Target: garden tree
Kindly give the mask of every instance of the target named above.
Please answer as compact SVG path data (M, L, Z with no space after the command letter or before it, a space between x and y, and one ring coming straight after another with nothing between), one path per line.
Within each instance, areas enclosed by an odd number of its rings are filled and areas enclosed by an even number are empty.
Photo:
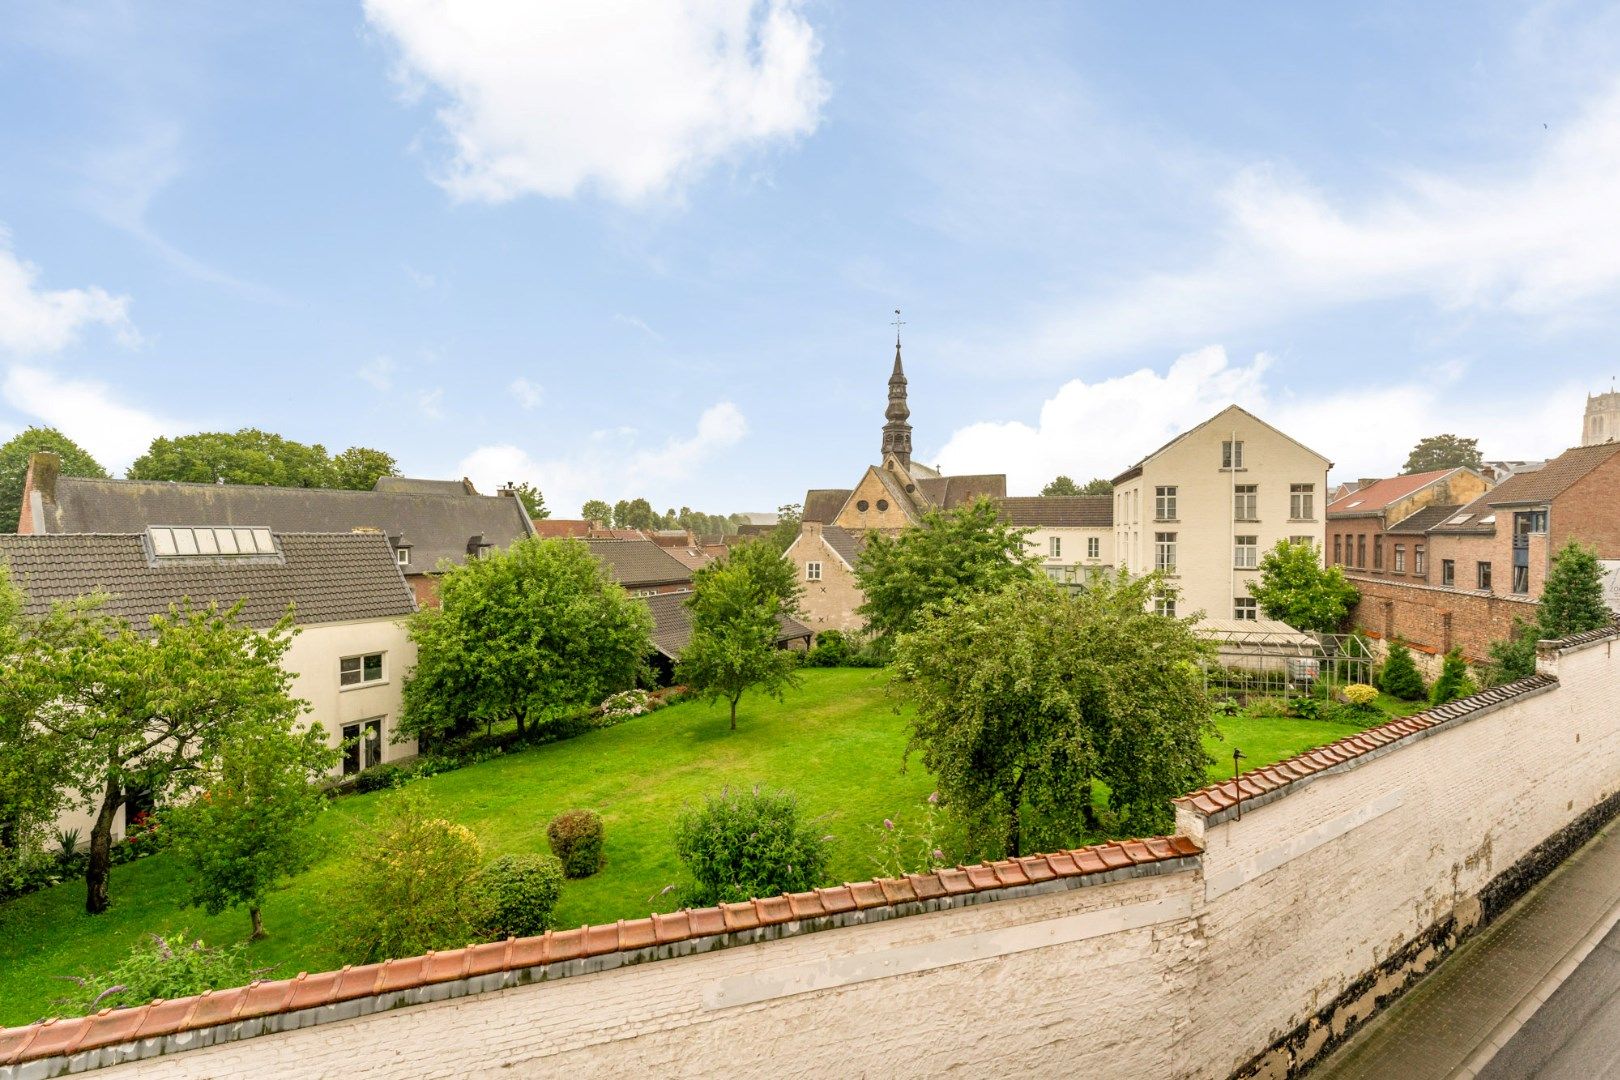
M479 896L482 847L467 827L435 816L433 806L419 784L399 789L384 796L374 827L353 847L339 890L337 947L355 964L462 946L476 939L488 913Z
M1111 482L1102 478L1095 478L1083 485L1078 485L1067 475L1060 475L1042 489L1041 496L1103 496L1112 494L1113 486Z
M632 500L619 500L613 507L613 525L618 528L645 529L652 529L657 527L656 515L647 499L639 498Z
M513 721L520 732L581 708L597 704L612 693L630 688L645 669L652 626L650 610L615 583L582 541L529 538L486 556L449 569L439 579L440 607L422 609L408 619L409 634L418 647L418 664L404 684L404 708L395 739L419 738L428 744L476 725Z
M1280 541L1261 558L1259 579L1247 583L1248 590L1258 601L1267 618L1279 620L1298 630L1331 633L1338 632L1359 599L1359 592L1345 577L1341 566L1323 566L1315 544Z
M254 940L265 937L260 908L267 893L282 881L309 868L322 848L312 824L327 802L318 784L340 757L337 750L328 747L324 730L313 722L303 729L257 731L225 740L211 758L200 763L185 797L160 813L160 822L176 859L187 871L188 902L215 916L229 907L247 906Z
M518 498L522 503L528 516L533 520L541 520L550 517L550 510L546 507L543 495L539 489L526 481L518 483L515 487L515 491Z
M356 490L372 490L380 477L400 475L397 463L393 456L381 450L359 447L352 447L332 457L333 487Z
M1441 674L1432 687L1430 693L1430 704L1437 706L1467 695L1473 690L1468 675L1467 663L1459 649L1454 648L1444 655Z
M1595 550L1572 541L1555 555L1544 583L1537 616L1538 631L1543 639L1557 639L1607 626L1615 617L1603 600L1603 572Z
M585 502L582 508L581 515L584 519L603 527L610 525L613 517L613 508L603 500L593 499Z
M996 504L985 497L951 511L929 510L918 524L893 537L871 532L855 574L866 599L859 609L872 633L885 642L915 627L925 610L948 598L963 598L974 593L997 591L1012 582L1033 576L1035 560L1023 539L1030 530L1014 528L1001 520Z
M1158 575L1118 580L1103 578L1074 594L1032 574L1010 582L1001 589L942 601L896 640L894 690L916 708L906 756L917 753L938 784L945 806L1008 855L1021 855L1034 832L1047 842L1065 843L1096 823L1092 783L1104 781L1119 825L1143 835L1166 824L1170 798L1199 786L1208 762L1200 740L1213 728L1199 664L1211 651L1182 621L1151 615L1148 602L1164 586Z
M1514 618L1512 633L1507 638L1490 643L1487 662L1483 665L1482 675L1487 685L1498 686L1534 675L1536 670L1537 643L1541 635L1536 623Z
M1481 468L1483 462L1476 438L1464 438L1451 434L1439 434L1420 439L1411 452L1403 468L1403 475L1457 467Z
M32 865L46 858L41 839L62 806L60 746L36 721L36 715L51 694L50 671L22 613L24 597L10 582L7 568L0 564L0 672L5 672L0 681L0 894L17 885Z
M31 426L0 445L0 531L16 532L21 506L21 500L31 454L50 451L60 459L59 475L105 479L109 474L89 453L55 428Z
M768 535L770 545L780 553L785 553L800 534L802 518L802 505L798 503L791 503L778 506L778 521Z
M184 791L193 776L205 771L226 744L244 739L271 738L291 732L304 704L290 696L291 676L280 664L292 638L291 614L265 633L239 623L240 603L229 609L190 607L189 602L151 620L151 633L144 636L90 604L60 605L30 631L47 655L52 694L36 718L58 747L59 781L96 812L88 854L86 911L95 915L107 910L112 828L119 807L132 791L148 790L159 803Z
M734 547L726 558L695 571L693 596L686 602L692 613L692 634L676 668L675 679L707 700L726 700L730 707L730 728L735 732L738 702L745 692L755 688L780 700L784 689L797 685L797 657L777 646L780 617L796 611L799 588L793 568L768 542L756 541Z
M1390 641L1385 661L1379 677L1379 688L1385 693L1403 700L1412 701L1424 700L1428 695L1428 690L1407 645L1398 638Z
M145 454L135 460L128 472L130 480L171 481L325 488L336 486L336 473L324 447L319 444L307 445L250 427L234 432L204 432L170 438L156 437Z

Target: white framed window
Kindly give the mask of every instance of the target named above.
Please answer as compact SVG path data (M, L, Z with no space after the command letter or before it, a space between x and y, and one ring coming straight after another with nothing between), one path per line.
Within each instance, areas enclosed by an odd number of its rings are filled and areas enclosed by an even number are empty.
M1155 597L1155 614L1171 618L1176 618L1176 602L1173 597L1165 596Z
M1425 545L1421 544L1415 544L1413 551L1413 574L1421 576L1426 576L1427 569L1426 562L1426 552Z
M385 681L384 653L378 652L340 658L340 687L348 688Z
M1060 558L1062 555L1062 542L1061 537L1053 535L1048 538L1048 558Z
M1258 484L1245 484L1234 486L1234 518L1239 521L1258 521Z
M408 566L410 563L410 549L406 547L395 548L397 564L401 566Z
M806 562L805 572L807 581L819 581L822 577L822 563L818 561Z
M1242 440L1227 440L1222 442L1222 469L1244 469L1244 444Z
M1155 537L1155 570L1174 574L1176 567L1177 543L1177 534L1173 532L1156 532Z
M1177 519L1177 486L1157 486L1155 490L1155 519L1161 521L1172 521Z
M1235 597L1234 602L1234 618L1239 620L1258 621L1258 601L1253 597Z
M1295 535L1289 537L1289 543L1296 545L1306 545L1315 548L1315 542L1313 537L1306 535Z
M1397 573L1405 573L1406 554L1405 545L1396 543L1393 547L1393 570Z
M1087 558L1096 559L1100 558L1100 537L1087 537Z
M1290 484L1290 518L1297 520L1307 520L1314 519L1314 484Z
M344 775L350 775L380 763L382 759L382 732L383 718L378 717L344 725L342 729L343 747L342 771Z
M1258 564L1258 537L1253 535L1238 535L1234 541L1234 567L1241 569L1255 569Z

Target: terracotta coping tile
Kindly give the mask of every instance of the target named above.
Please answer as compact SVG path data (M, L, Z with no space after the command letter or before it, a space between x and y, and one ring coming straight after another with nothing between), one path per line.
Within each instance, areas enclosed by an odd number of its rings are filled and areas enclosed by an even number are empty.
M625 950L645 948L656 944L657 940L653 922L650 917L634 920L620 922L619 935L620 948Z
M1141 841L1132 839L1120 842L1119 848L1134 863L1138 864L1155 861L1153 854Z
M995 873L998 884L1007 887L1013 887L1028 884L1028 877L1023 871L1022 865L1015 860L1000 860L990 864L991 869Z
M654 927L656 941L661 944L697 936L690 919L690 912L685 910L672 913L655 913L650 917Z
M835 914L855 910L857 906L853 893L848 885L836 887L817 889L824 911L828 914Z
M421 982L426 983L451 980L459 977L463 969L462 949L436 951L427 953L421 974ZM368 982L374 982L374 975Z
M865 881L847 885L857 907L863 909L872 907L883 906L887 903L883 889L876 881Z
M759 920L762 925L772 925L793 921L794 917L791 905L786 895L762 898L755 901Z
M190 1022L193 1027L206 1027L228 1022L242 1003L240 988L207 992L200 996L197 1009L193 1014ZM330 977L335 982L336 973L324 973L324 977Z
M1112 844L1107 844L1098 846L1098 853L1109 870L1119 869L1132 864L1132 860L1118 847Z
M1020 864L1025 875L1030 882L1040 882L1053 879L1059 876L1048 857L1044 856L1028 856L1019 860Z
M280 981L273 982L255 981L245 988L241 1003L241 1007L236 1014L236 1018L247 1018L271 1014L280 1010L287 996L287 987Z
M976 865L963 867L968 881L976 892L1000 886L1000 881L993 868L987 864L982 863Z
M146 1008L140 1024L133 1036L135 1038L145 1038L174 1033L182 1029L182 1022L193 1010L194 1002L188 997L170 1001L157 1001Z
M1083 857L1082 853L1071 851L1058 851L1045 856L1047 862L1057 876L1072 876L1088 872L1081 861Z
M877 879L877 883L881 889L887 901L892 904L915 901L917 897L908 878L891 878Z
M0 1064L12 1064L19 1060L44 1027L43 1023L29 1026L11 1028L0 1030Z
M549 964L576 959L585 955L584 942L584 928L553 932L550 937L550 949L546 959Z
M286 1008L293 1010L314 1007L324 1004L332 999L339 983L337 972L324 972L312 976L302 972L294 981L293 992L288 1000Z
M719 907L723 917L726 931L753 929L759 925L758 915L751 900L734 903L722 903Z
M787 894L786 898L793 915L797 919L818 918L826 913L822 906L819 894L813 891Z
M940 877L937 873L926 874L908 875L913 891L919 900L933 899L946 895L947 891Z
M1099 852L1094 848L1089 847L1069 854L1075 864L1075 873L1080 874L1100 873L1108 869L1108 865Z

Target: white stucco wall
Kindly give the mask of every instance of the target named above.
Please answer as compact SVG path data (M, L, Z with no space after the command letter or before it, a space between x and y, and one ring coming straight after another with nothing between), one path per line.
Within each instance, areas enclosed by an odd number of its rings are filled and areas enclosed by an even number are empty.
M303 627L291 644L283 663L294 676L292 694L311 703L308 717L317 721L327 730L331 746L339 745L343 725L374 718L383 719L383 762L415 754L415 741L397 744L390 741L401 712L403 679L416 663L416 646L408 639L403 620L365 620ZM344 657L382 652L384 656L384 680L351 687L340 686L339 661Z

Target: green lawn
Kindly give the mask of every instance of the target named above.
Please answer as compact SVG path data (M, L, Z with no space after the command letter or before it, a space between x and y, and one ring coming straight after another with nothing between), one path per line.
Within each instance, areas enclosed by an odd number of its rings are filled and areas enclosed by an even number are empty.
M907 721L884 692L886 672L866 670L810 670L782 704L754 696L744 698L737 733L728 731L726 707L687 702L596 732L420 781L446 815L474 829L489 854L546 851L545 825L555 814L575 806L597 809L605 818L607 867L592 879L567 883L557 914L561 927L638 917L675 904L663 890L681 879L672 848L673 814L723 785L790 787L820 831L833 836L830 877L844 882L875 876L873 829L886 817L917 821L933 785L918 763L900 771ZM114 869L111 884L112 910L97 918L83 915L83 882L71 882L0 905L0 1024L26 1023L46 1014L63 989L56 976L109 965L146 933L187 930L214 945L244 939L248 917L240 910L211 918L199 910L182 910L173 863L161 854ZM334 839L332 855L267 900L263 914L269 938L252 946L250 956L279 976L338 967L343 960L327 944L341 849L375 813L377 795L336 799L320 825ZM1245 751L1244 768L1259 767L1355 732L1360 727L1323 721L1219 718L1225 741L1209 740L1212 779L1229 778L1233 745Z

